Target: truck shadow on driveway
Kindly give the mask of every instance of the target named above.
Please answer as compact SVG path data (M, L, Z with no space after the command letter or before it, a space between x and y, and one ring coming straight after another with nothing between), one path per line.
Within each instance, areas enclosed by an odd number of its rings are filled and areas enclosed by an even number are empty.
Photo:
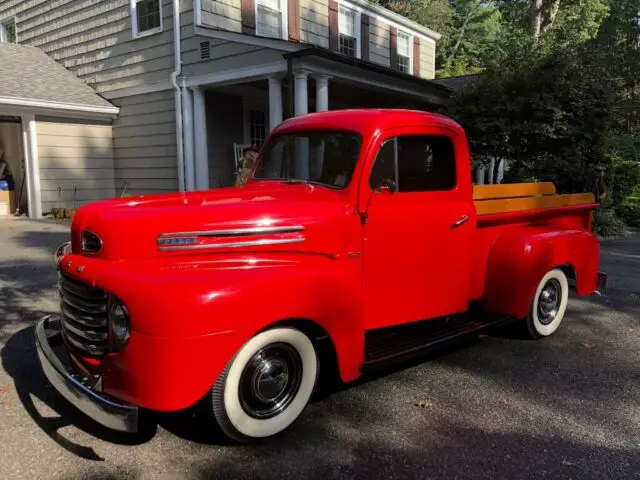
M61 428L72 425L96 437L108 442L125 445L138 445L149 441L155 434L155 428L146 429L138 435L131 435L121 434L105 428L79 412L54 390L46 378L39 363L34 341L34 327L26 327L13 335L7 340L0 354L4 370L14 379L16 392L26 411L33 420L49 437L66 450L82 458L99 461L104 460L96 454L93 449L71 442L58 432ZM33 398L37 398L60 416L55 417L43 415L35 405Z

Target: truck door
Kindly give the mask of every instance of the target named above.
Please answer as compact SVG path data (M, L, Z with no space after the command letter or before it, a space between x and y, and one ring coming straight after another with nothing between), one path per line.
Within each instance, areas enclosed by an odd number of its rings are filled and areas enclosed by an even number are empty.
M472 254L471 243L475 229L475 210L472 203L471 176L466 142L450 131L442 129L431 129L423 134L405 133L401 130L388 133L380 139L369 160L371 166L369 179L363 177L361 189L368 193L363 243L363 280L366 328L371 329L444 316L467 310L470 298Z

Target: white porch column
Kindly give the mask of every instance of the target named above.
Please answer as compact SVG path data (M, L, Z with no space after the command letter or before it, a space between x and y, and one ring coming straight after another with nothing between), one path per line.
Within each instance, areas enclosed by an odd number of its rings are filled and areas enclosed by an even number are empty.
M205 93L202 88L193 88L194 111L194 132L195 154L195 186L196 190L205 190L209 189L209 165L207 139L207 127L206 110Z
M185 191L191 191L195 190L195 154L194 149L193 94L190 88L182 87L183 105L183 123L184 145L185 167Z
M493 184L494 182L494 178L495 164L496 160L495 157L492 157L489 164L488 180L487 184Z
M308 113L308 72L304 71L300 71L295 74L295 87L294 91L295 95L294 106L294 116L302 115Z
M40 176L37 137L35 116L32 114L26 114L22 116L23 146L25 159L24 163L26 179L28 213L30 218L42 218L42 210Z
M268 77L269 95L269 125L270 131L283 121L282 94L282 87L281 78L276 76Z
M316 87L316 111L318 112L329 111L329 81L330 77L326 75L320 75L315 77Z
M476 184L479 185L484 185L485 183L485 171L486 167L482 166L483 167L477 167L476 170Z

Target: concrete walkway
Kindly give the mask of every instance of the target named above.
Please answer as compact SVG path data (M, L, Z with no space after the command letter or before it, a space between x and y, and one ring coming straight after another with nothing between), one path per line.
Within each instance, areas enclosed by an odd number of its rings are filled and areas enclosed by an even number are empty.
M155 416L157 425L144 435L124 436L105 430L79 414L48 386L39 366L33 343L33 324L41 314L57 310L56 277L52 261L53 250L68 237L68 224L3 218L0 222L0 467L3 479L137 478L323 479L340 478L457 479L483 478L490 479L640 479L640 235L603 244L601 267L611 275L609 297L572 300L564 325L554 337L539 342L490 337L360 382L316 401L303 414L299 422L281 437L251 446L229 446L203 429L202 419L189 413Z

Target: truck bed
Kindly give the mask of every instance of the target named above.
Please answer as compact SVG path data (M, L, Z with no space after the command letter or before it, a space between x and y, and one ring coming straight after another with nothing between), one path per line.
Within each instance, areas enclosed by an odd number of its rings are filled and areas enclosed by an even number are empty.
M553 183L524 183L522 184L474 185L473 198L477 214L477 236L475 240L474 273L472 289L472 299L481 299L484 294L484 285L489 252L496 239L504 232L517 228L535 226L551 226L562 229L592 231L592 211L599 206L591 193L559 195Z

